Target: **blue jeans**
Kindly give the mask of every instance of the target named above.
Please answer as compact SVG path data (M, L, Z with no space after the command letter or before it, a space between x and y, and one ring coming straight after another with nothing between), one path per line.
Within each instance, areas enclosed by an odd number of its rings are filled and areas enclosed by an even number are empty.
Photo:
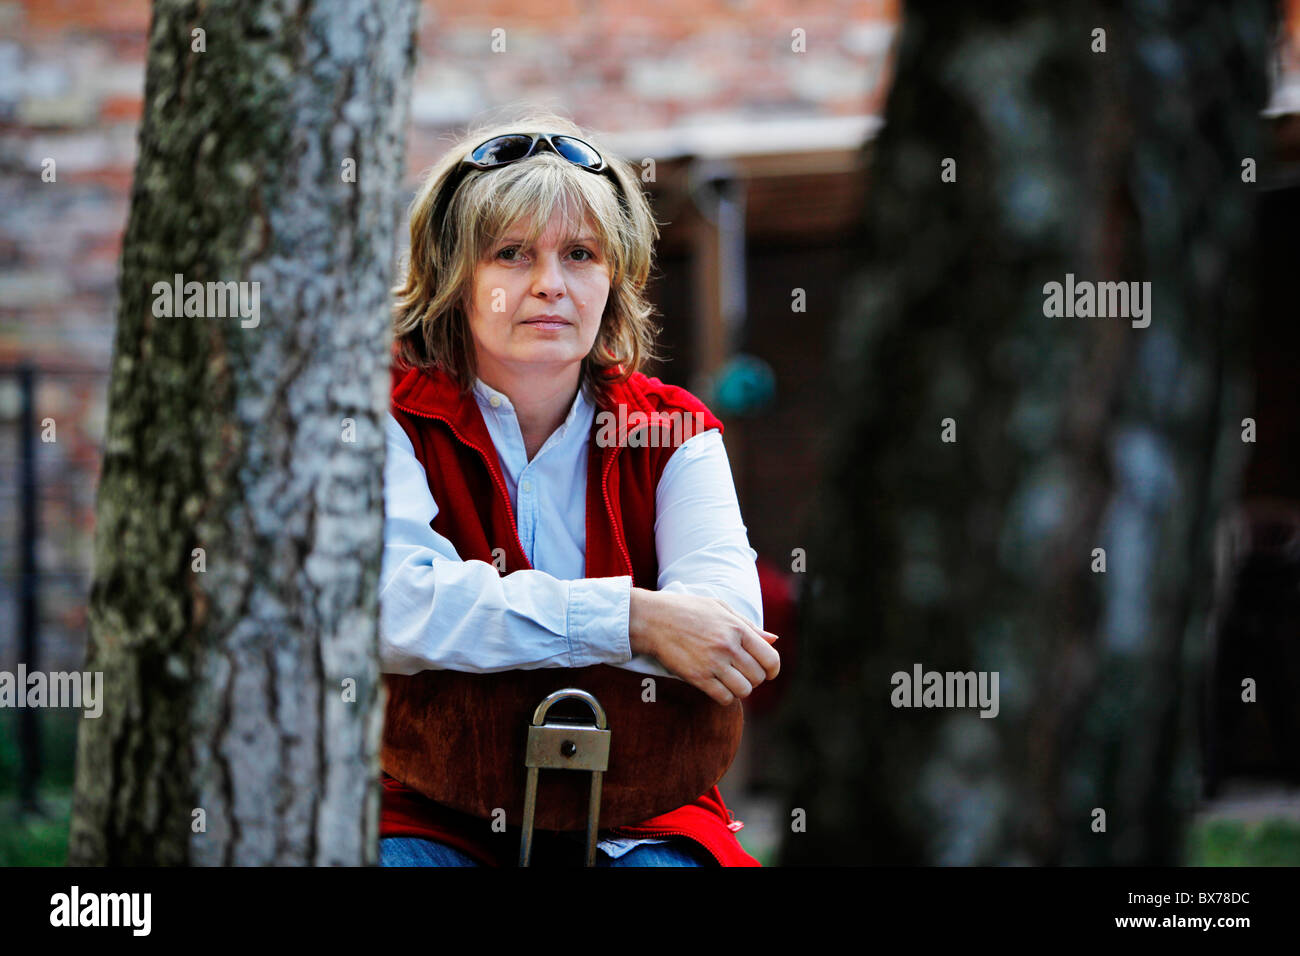
M669 842L639 845L617 858L612 858L597 848L596 867L700 867L713 865L715 861L709 853L693 841L672 838ZM480 866L478 862L463 852L441 843L416 837L388 837L380 840L380 865L387 867L424 866L463 867ZM576 844L576 855L570 865L581 864L582 844ZM534 863L545 863L539 857L535 848Z

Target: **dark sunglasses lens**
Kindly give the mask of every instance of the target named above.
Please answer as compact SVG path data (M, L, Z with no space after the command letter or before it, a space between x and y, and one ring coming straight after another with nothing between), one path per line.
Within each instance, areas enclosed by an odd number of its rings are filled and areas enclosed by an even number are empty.
M552 141L557 151L566 159L573 163L594 169L599 168L601 164L601 157L594 149L582 141L571 137L563 136L553 136Z
M521 135L506 135L487 141L473 151L472 161L482 164L496 164L514 161L526 155L533 142L532 137Z

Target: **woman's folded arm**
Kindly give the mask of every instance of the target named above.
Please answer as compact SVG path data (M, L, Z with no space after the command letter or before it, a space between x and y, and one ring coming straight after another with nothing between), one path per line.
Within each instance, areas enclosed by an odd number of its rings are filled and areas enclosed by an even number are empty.
M656 489L656 514L655 535L658 564L658 590L715 597L761 630L763 621L761 595L755 562L757 555L750 547L721 433L714 428L691 438L676 450L667 463Z
M438 511L423 470L403 429L390 415L387 424L384 549L380 585L380 652L382 672L408 674L427 669L451 669L478 673L547 667L581 667L598 663L623 664L632 658L627 632L631 578L619 577L565 581L532 569L501 576L491 563L461 559L449 541L430 526Z
M638 661L655 658L661 670L688 682L722 704L748 696L756 685L779 674L779 655L770 644L778 638L762 630L762 605L754 552L749 546L720 433L714 430L693 437L676 450L665 467L657 487L655 538L659 570L656 591L633 588L630 612L631 644Z

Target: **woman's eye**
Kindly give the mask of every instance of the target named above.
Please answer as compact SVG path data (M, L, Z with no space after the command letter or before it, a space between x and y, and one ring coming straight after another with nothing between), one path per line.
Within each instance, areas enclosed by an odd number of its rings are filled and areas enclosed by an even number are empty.
M521 247L517 245L512 245L501 248L496 254L497 258L507 261L518 261L521 251ZM569 253L578 261L585 262L592 261L596 258L595 253L585 247L576 247Z

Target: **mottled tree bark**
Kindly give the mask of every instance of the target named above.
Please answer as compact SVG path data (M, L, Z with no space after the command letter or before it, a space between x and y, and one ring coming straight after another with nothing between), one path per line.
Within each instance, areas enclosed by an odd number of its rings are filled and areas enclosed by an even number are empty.
M69 861L79 864L360 864L377 858L377 758L382 706L377 654L377 581L382 548L383 416L387 408L388 306L417 16L417 0L271 0L212 2L156 0L150 32L143 126L124 248L105 455L99 491L88 669L105 672L104 714L82 722ZM159 317L154 286L178 274L186 281L259 283L259 315Z
M1253 184L1242 182L1242 159L1259 156L1259 112L1266 98L1271 11L1267 2L1157 3L964 5L907 3L884 130L876 143L861 241L864 270L850 285L843 331L838 451L828 470L824 519L809 557L811 617L788 728L795 773L791 805L806 810L806 831L786 838L784 862L1158 864L1176 860L1184 811L1193 799L1188 668L1203 630L1212 524L1242 462L1239 330L1247 311ZM990 720L971 709L903 709L891 705L891 674L926 670L999 672L1000 713ZM1151 282L1150 326L1119 318L1046 316L1044 285L1077 280ZM941 421L954 419L956 442L943 442ZM1106 572L1094 572L1093 548L1105 548ZM1094 831L1095 807L1106 811L1106 832ZM956 160L954 183L942 178L945 158ZM1105 29L1105 52L1094 52L1095 29Z

